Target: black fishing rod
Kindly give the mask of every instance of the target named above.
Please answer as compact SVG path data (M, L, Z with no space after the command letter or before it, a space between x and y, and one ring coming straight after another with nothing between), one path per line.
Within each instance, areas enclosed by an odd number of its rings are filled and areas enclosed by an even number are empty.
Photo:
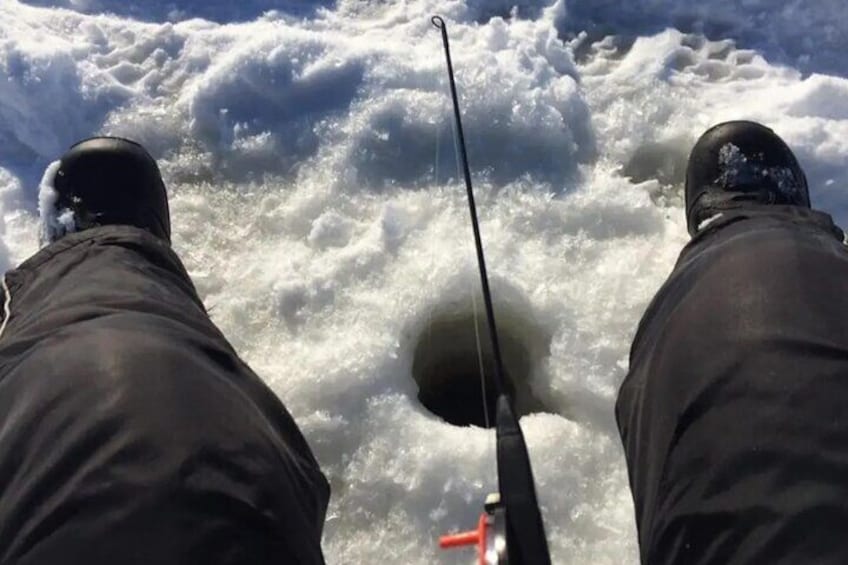
M480 565L550 565L550 557L526 443L505 386L503 366L474 197L445 20L438 16L432 16L431 23L441 31L447 65L459 147L473 229L484 302L494 358L494 382L497 389L496 415L498 494L488 496L476 531L444 537L440 540L442 548L477 544Z

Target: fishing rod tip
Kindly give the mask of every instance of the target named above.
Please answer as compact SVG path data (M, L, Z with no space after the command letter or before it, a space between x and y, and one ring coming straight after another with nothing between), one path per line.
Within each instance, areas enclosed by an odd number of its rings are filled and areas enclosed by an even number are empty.
M442 17L438 15L435 15L431 17L431 22L435 27L439 29L443 29L445 27L445 23Z

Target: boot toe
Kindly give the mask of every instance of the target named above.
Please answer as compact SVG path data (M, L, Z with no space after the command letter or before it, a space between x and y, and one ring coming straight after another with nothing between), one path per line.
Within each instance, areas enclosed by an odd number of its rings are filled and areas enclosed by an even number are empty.
M170 241L170 221L166 189L156 162L140 144L126 139L113 137L96 137L79 142L73 146L62 156L54 183L58 195L57 208L73 210L80 230L95 225L123 224L132 225L147 230L166 241Z
M806 177L793 153L782 139L770 129L756 122L744 121L732 121L719 124L706 131L696 143L691 152L687 169L685 192L687 223L690 234L694 235L702 222L721 211L749 204L786 204L810 207Z

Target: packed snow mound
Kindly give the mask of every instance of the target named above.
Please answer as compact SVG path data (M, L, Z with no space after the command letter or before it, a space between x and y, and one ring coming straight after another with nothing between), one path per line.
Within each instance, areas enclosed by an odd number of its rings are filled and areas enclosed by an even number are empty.
M178 21L195 18L200 18L221 23L252 20L269 11L277 11L297 17L313 15L320 8L333 5L333 0L287 0L283 2L276 0L251 0L240 2L235 2L228 0L213 0L178 2L171 0L145 0L141 1L113 0L25 0L24 3L34 6L52 8L63 8L86 14L98 14L105 13L145 21Z
M848 79L839 77L820 75L813 75L807 80L793 88L788 98L786 111L790 115L801 117L810 117L838 121L848 120Z
M848 19L841 0L822 0L815 2L788 2L777 5L771 0L714 0L710 2L690 3L677 0L640 0L626 3L591 0L558 0L567 15L560 20L559 31L567 36L585 31L595 38L611 35L637 36L657 32L669 27L714 38L736 37L743 39L745 48L757 49L786 64L808 71L837 73L843 70L841 54L848 50ZM122 0L26 0L22 3L34 6L66 9L86 14L106 13L145 21L178 21L199 18L222 23L253 20L271 12L295 18L313 17L331 10L341 13L384 12L388 10L419 13L422 9L403 3L392 9L389 3L355 0L289 0L283 3L272 0L251 0L236 3L223 0L175 2L171 0L126 1ZM469 0L442 7L443 11L470 21L485 23L495 17L508 18L512 16L535 20L552 2L548 0ZM438 2L418 2L431 12Z
M595 39L610 35L620 35L633 38L659 32L666 28L674 28L685 33L694 33L713 39L736 38L742 48L758 50L774 62L791 66L805 72L845 73L843 53L848 49L848 15L842 0L821 0L814 2L795 1L776 3L772 0L714 0L707 2L688 2L677 0L641 0L623 3L612 0L565 0L568 18L562 20L560 30L567 36L582 32Z

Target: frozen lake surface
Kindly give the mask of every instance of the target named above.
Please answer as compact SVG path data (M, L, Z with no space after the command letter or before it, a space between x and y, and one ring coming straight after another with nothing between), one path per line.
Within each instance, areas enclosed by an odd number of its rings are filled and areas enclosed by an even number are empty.
M416 381L473 378L478 356L472 335L477 273L463 189L457 171L440 35L429 22L438 13L448 22L495 303L509 347L508 364L527 387L536 413L523 417L554 564L617 564L638 562L632 504L613 415L616 391L627 370L629 345L642 312L688 238L682 208L683 169L689 149L703 129L727 118L760 120L786 139L807 171L813 203L848 226L848 14L841 0L811 2L640 0L626 3L592 0L271 1L0 0L0 269L12 268L37 249L37 185L45 168L73 142L98 133L127 136L143 143L158 160L170 190L174 242L214 319L241 354L284 401L303 429L334 489L323 539L328 563L469 563L470 553L438 554L437 535L475 524L484 496L496 488L493 431L448 424L421 405Z

